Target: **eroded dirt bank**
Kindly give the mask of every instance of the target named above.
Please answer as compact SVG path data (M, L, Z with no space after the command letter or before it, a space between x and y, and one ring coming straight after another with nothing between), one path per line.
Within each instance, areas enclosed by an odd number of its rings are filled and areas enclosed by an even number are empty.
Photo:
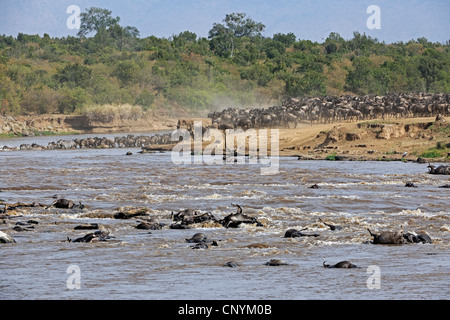
M124 119L116 118L111 121L96 121L91 119L87 116L51 114L35 116L23 116L11 117L13 116L0 117L0 134L12 136L32 136L45 133L50 134L81 133L104 133L127 132L134 132L157 131L170 130L176 128L177 119L163 113L148 113L138 119Z

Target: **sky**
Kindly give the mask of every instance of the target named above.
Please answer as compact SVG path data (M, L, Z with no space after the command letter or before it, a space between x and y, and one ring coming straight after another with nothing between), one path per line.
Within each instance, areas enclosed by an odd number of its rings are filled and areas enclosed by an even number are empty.
M120 26L135 26L140 32L140 37L154 36L161 38L167 38L185 31L192 31L202 38L207 36L214 23L221 23L227 13L242 12L252 19L265 25L264 36L271 37L277 33L294 33L298 39L323 42L331 32L337 32L345 39L351 39L355 31L363 33L386 43L405 42L425 36L429 41L445 43L450 39L450 0L297 0L120 0L0 0L0 34L11 35L16 37L18 33L42 35L46 33L53 37L76 36L78 30L68 28L67 21L71 15L66 9L71 5L77 5L83 13L89 7L98 7L111 10L114 17L120 16ZM371 4L379 7L379 29L368 28L367 21L372 19L374 12L366 10Z

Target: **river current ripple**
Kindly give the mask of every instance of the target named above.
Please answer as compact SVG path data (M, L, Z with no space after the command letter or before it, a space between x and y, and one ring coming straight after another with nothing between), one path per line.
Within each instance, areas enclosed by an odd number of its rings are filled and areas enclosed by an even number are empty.
M261 175L262 164L242 164L230 163L177 165L172 162L170 153L154 153L138 154L139 149L123 149L31 151L6 151L0 153L0 199L7 203L17 202L51 204L56 196L82 202L87 207L82 210L61 210L37 208L17 209L14 217L0 224L0 230L12 236L17 243L0 245L0 294L3 299L226 299L264 299L268 300L329 299L449 299L450 189L437 188L450 182L448 176L429 175L425 164L394 162L370 162L298 161L296 157L280 157L278 175ZM218 219L236 211L231 202L243 207L244 213L256 217L264 226L246 225L231 230L217 225L203 225L184 230L170 229L171 213L190 208L212 213ZM373 245L367 227L374 231L397 230L402 226L407 231L425 230L433 240L433 244ZM149 231L136 229L139 219L120 220L111 218L111 214L128 207L133 208L148 208L152 216L166 225L162 229ZM99 223L115 237L110 240L97 243L69 243L64 240L85 235L87 230L74 230L74 226L86 223ZM219 246L196 251L184 240L202 231L212 240L217 240ZM77 266L81 276L79 289L69 289L67 282L71 274L67 272L70 266ZM288 228L306 229L305 233L318 233L320 237L283 238ZM356 269L325 269L322 262L333 264L346 259L362 268ZM16 223L31 219L40 222L30 231L19 232L12 230ZM379 289L369 287L371 265L379 268ZM272 258L284 260L288 265L275 267L264 264ZM343 226L342 230L331 231L319 219ZM235 260L240 266L236 268L223 267L225 262ZM405 182L413 182L418 188L405 188ZM317 183L320 189L308 188ZM1 146L12 141L0 141ZM134 152L131 156L124 155L128 151ZM32 142L40 143L38 136Z

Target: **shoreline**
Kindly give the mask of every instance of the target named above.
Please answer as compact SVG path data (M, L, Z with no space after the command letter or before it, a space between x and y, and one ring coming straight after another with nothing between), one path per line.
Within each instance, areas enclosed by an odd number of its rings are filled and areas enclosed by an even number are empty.
M425 158L425 162L450 162L450 124L444 120L437 121L432 117L426 118L383 119L374 119L364 121L310 124L302 123L296 128L279 128L279 156L294 156L301 160L358 161L395 161L416 162L421 155L428 150L435 150L436 154L431 157ZM193 118L177 118L165 116L159 120L155 117L147 117L133 121L114 121L113 123L99 124L93 129L94 122L83 122L81 116L44 115L37 117L0 117L0 128L9 127L13 130L20 126L26 133L19 136L0 136L5 139L17 137L26 138L32 142L33 137L86 134L98 135L105 134L134 134L175 130L180 123L186 122L191 123ZM177 143L169 143L165 145L151 145L148 149L157 148L170 151ZM207 119L195 118L209 125L211 120ZM10 125L13 118L22 125ZM203 142L207 145L212 142ZM80 130L84 125L85 130ZM33 134L28 133L33 130Z

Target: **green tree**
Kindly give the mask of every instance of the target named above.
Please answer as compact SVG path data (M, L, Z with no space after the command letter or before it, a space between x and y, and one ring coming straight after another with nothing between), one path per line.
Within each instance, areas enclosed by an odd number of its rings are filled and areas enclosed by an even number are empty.
M88 102L88 98L85 90L81 88L69 89L70 88L65 88L60 92L61 96L58 102L58 110L60 113L67 114L73 113L77 108L80 108Z
M120 19L119 17L114 18L110 15L113 13L109 10L96 7L90 7L87 11L80 14L80 18L81 20L79 32L76 34L80 37L84 37L89 34L93 32L97 33L102 30L106 30L106 29L119 23Z
M297 74L291 75L286 79L285 92L288 96L295 97L310 95L310 96L319 95L326 95L326 87L325 82L326 78L321 74L313 71L309 71L302 75Z
M444 77L443 70L444 66L444 62L443 55L434 49L429 48L425 50L423 56L419 60L418 68L421 74L425 81L426 86L426 90L429 91L432 84L437 81L442 79Z
M130 45L138 38L140 33L138 29L130 26L124 27L119 26L121 25L115 24L108 29L108 34L110 38L114 40L116 44L119 51L122 51L125 45Z
M371 74L373 66L372 62L366 57L359 57L354 59L353 64L353 70L350 70L347 76L345 81L346 85L346 89L358 94L364 95L369 93L370 82L374 79Z
M138 105L142 106L143 110L146 111L151 107L153 103L155 98L154 94L150 91L146 89L139 94L139 95L135 102L136 105Z
M287 47L289 47L294 44L296 40L296 35L291 32L292 33L284 34L280 33L274 34L273 39L275 41L279 42L283 44Z
M136 76L139 71L139 67L134 61L131 60L120 62L116 69L115 74L121 83L123 87L126 86L131 83L136 79Z
M246 18L246 13L233 13L231 14L227 14L223 21L224 24L214 23L212 28L209 32L209 37L212 41L211 43L214 50L218 52L219 55L224 56L228 55L229 57L233 58L236 47L236 39L244 37L251 38L260 35L265 28L265 25L259 22L256 22L250 18Z
M57 80L62 84L66 84L70 87L80 87L85 88L89 86L92 75L92 70L88 67L85 66L78 63L73 63L75 64L70 64L65 67L58 72L55 76Z

